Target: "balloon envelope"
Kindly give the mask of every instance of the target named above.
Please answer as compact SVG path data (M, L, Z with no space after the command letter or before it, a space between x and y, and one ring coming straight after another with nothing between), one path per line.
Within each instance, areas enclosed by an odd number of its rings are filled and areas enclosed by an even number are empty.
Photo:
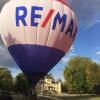
M0 22L1 26L0 27L0 31L2 39L3 40L5 45L14 59L26 76L31 86L35 86L39 79L48 73L61 59L69 49L71 46L75 38L77 29L77 21L74 13L66 4L59 0L12 0L6 4L2 10L1 14L0 15Z

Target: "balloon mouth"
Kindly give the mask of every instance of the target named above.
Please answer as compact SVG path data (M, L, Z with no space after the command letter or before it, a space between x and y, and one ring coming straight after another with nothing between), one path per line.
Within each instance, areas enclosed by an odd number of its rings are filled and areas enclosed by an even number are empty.
M27 72L23 71L25 76L26 76L27 79L31 87L35 87L39 80L44 77L47 73L45 72Z
M65 52L57 49L53 47L49 47L40 45L28 44L17 44L15 45L9 46L8 49L15 61L19 66L25 75L27 79L31 86L35 86L37 82L51 70L61 59L65 54Z

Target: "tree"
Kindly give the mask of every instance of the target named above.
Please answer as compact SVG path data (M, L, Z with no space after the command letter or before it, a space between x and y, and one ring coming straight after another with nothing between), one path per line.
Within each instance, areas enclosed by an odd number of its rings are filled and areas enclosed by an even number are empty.
M63 84L63 81L61 85L62 91L62 92L67 93L68 91L67 86L65 81Z
M12 91L13 89L13 79L11 73L7 68L1 67L0 68L0 88L1 90Z
M89 92L88 93L92 92L93 94L93 90L94 86L98 85L96 84L100 85L100 80L99 82L100 78L100 70L99 70L100 68L98 64L94 63L91 59L83 57L78 57L78 56L74 58L73 58L69 61L67 66L66 67L64 71L64 75L66 86L67 84L68 90L69 90L74 93L85 93Z
M88 92L91 92L89 93L93 92L92 93L95 92L97 91L95 89L98 87L100 87L100 65L99 65L94 62L93 63L92 61L91 66L89 66L85 69L86 73L87 78L86 76L87 80L88 88Z
M28 93L30 88L30 85L27 80L23 73L21 73L17 75L15 81L15 91L19 93L24 94L24 95Z

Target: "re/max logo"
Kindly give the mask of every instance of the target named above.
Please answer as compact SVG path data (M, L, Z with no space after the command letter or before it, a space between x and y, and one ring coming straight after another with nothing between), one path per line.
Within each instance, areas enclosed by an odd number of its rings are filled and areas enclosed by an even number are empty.
M27 26L27 23L25 19L26 19L27 15L28 11L27 13L27 8L24 6L19 6L21 7L16 7L16 26L19 27L20 25L20 20L23 26ZM37 19L41 18L41 15L36 13L36 11L43 11L43 7L33 6L31 8L31 13L30 20L31 18L30 26L32 26L37 27L39 23L34 20ZM62 33L64 31L67 19L67 15L65 14L62 16L61 17L59 11L54 18L53 25L52 24L52 29L55 30L57 23L58 21L60 25L61 24L62 25L61 30ZM43 22L41 26L41 27L45 28L45 27L52 16L55 10L51 9L48 13ZM72 20L68 29L66 30L65 34L69 34L70 37L73 38L76 36L72 36L73 28L73 24L74 26L73 20ZM21 15L20 12L23 12Z

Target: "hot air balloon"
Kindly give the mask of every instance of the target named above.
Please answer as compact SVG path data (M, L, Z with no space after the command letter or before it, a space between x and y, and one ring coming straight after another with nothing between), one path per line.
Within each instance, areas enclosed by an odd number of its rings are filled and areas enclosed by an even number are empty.
M2 39L5 45L10 53L25 75L27 79L32 87L35 87L36 83L52 69L61 59L70 48L75 39L77 28L77 20L75 15L73 11L64 1L65 0L11 0L4 6L0 15L0 31Z

